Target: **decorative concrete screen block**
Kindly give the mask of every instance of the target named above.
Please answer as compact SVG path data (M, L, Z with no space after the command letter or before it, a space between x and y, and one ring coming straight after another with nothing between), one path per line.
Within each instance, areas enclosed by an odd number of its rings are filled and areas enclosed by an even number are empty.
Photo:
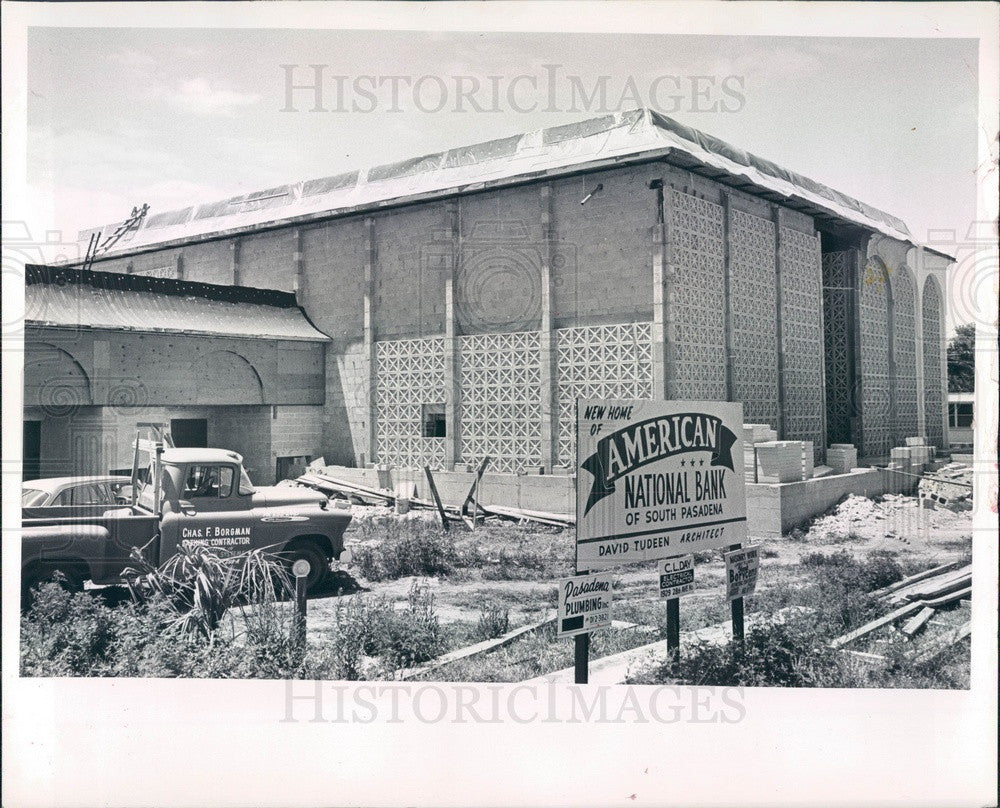
M726 397L724 310L724 232L722 207L690 194L673 189L670 196L669 235L669 252L673 276L669 315L673 324L674 378L667 381L673 388L673 398L681 399L725 401Z
M815 448L825 446L824 421L826 404L823 380L824 370L824 338L822 324L822 276L820 238L784 226L781 230L781 261L782 339L784 354L785 428L784 438L812 441Z
M443 338L420 339L376 342L376 364L374 429L376 438L377 460L382 463L405 467L429 465L441 469L445 461L445 439L423 436L423 405L443 403L447 400L444 377L445 351Z
M924 437L917 436L919 437L909 437L905 438L905 443L907 447L923 446L927 446L927 439Z
M801 441L801 456L802 470L801 479L806 480L812 478L814 473L814 447L811 441Z
M777 325L775 315L777 305L775 229L773 221L736 210L730 210L730 302L734 356L733 379L735 400L742 402L745 419L771 423L778 423Z
M924 285L922 308L925 420L925 431L928 441L936 446L943 446L943 405L944 399L942 377L941 336L942 306L941 296L934 278L927 278Z
M892 445L892 431L889 322L889 281L886 269L879 259L873 257L866 266L860 268L859 280L860 292L861 369L863 406L863 429L862 450L865 456L888 455Z
M828 440L835 441L849 439L851 434L852 402L854 367L851 337L853 321L852 317L853 257L850 251L824 252L822 256L823 272L824 351L826 394L826 416Z
M916 358L916 331L915 286L909 269L902 265L889 277L893 307L894 373L896 414L895 435L913 434L918 429L917 406L918 392Z
M490 470L496 472L515 473L526 468L537 468L542 465L540 340L538 331L474 335L459 338L460 377L462 394L460 411L461 431L461 461L476 465L486 456L491 457Z
M558 436L558 462L572 468L576 463L575 428L575 403L578 398L617 399L649 399L653 397L652 364L652 331L650 322L635 322L614 325L564 328L555 331L557 372Z
M755 448L757 453L757 482L762 483L782 483L800 480L802 475L802 443L798 441L770 441L757 444Z
M857 466L857 450L853 445L847 444L834 444L827 452L827 465L831 467L833 473L838 474L848 473Z

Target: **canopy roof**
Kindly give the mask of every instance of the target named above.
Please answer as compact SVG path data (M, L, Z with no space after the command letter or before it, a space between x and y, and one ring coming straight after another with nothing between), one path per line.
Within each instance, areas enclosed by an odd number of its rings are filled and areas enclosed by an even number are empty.
M263 338L304 341L328 341L327 337L312 326L292 294L277 291L189 282L110 273L30 265L26 268L25 303L25 325L40 327L76 328Z
M163 246L339 215L576 172L660 158L822 218L833 219L912 244L908 229L900 219L833 189L651 110L637 109L445 151L394 163L276 187L219 201L148 215L134 231L128 233L104 255L119 255ZM86 245L94 231L106 237L114 232L121 222L80 232L80 241Z

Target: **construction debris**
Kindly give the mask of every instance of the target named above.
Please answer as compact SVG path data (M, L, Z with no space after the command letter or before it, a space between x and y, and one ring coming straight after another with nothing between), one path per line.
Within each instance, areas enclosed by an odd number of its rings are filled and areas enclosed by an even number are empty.
M393 509L398 513L404 513L409 509L436 510L445 529L454 524L462 524L471 529L487 519L501 519L524 523L534 523L563 528L575 525L575 515L497 505L484 505L478 501L478 487L490 458L486 458L479 466L475 481L461 506L444 504L441 500L430 468L423 469L434 500L426 500L413 496L406 496L410 491L378 489L334 477L318 469L312 469L295 480L296 484L312 488L328 495L346 499L362 505L382 505Z
M920 495L941 506L956 510L967 510L971 508L973 489L973 470L971 466L961 463L950 463L922 477L918 488Z
M894 604L904 604L887 614L831 641L830 647L836 649L840 648L904 618L910 618L901 630L906 637L912 638L932 620L937 609L952 605L962 600L971 598L971 564L960 566L955 562L911 576L874 593L877 599Z

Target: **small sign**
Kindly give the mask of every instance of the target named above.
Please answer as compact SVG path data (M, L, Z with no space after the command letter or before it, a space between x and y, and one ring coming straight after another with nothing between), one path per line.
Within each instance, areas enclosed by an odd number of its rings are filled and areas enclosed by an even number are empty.
M719 549L746 541L746 509L742 433L742 404L718 402L641 400L578 400L577 405L577 542L576 569L603 569L623 563L658 560L706 550Z
M576 576L560 581L558 599L557 637L570 637L610 626L612 621L611 613L613 573Z
M305 559L298 559L293 563L292 568L293 575L297 578L302 577L308 577L311 569L310 562Z
M757 582L759 569L759 547L754 546L725 553L724 556L726 569L727 599L732 600L752 594L755 590Z
M694 558L693 554L665 559L659 563L660 597L666 599L677 598L694 590Z

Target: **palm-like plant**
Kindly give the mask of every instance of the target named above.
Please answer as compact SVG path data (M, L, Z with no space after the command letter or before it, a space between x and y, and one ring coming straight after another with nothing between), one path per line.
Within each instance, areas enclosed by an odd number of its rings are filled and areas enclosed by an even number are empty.
M171 625L180 630L210 638L227 612L233 607L274 605L280 594L291 592L291 582L286 567L278 557L261 549L237 553L199 542L183 541L176 554L157 568L149 563L137 549L133 549L131 557L134 564L122 573L134 601L142 605L157 597L168 604L176 616Z

